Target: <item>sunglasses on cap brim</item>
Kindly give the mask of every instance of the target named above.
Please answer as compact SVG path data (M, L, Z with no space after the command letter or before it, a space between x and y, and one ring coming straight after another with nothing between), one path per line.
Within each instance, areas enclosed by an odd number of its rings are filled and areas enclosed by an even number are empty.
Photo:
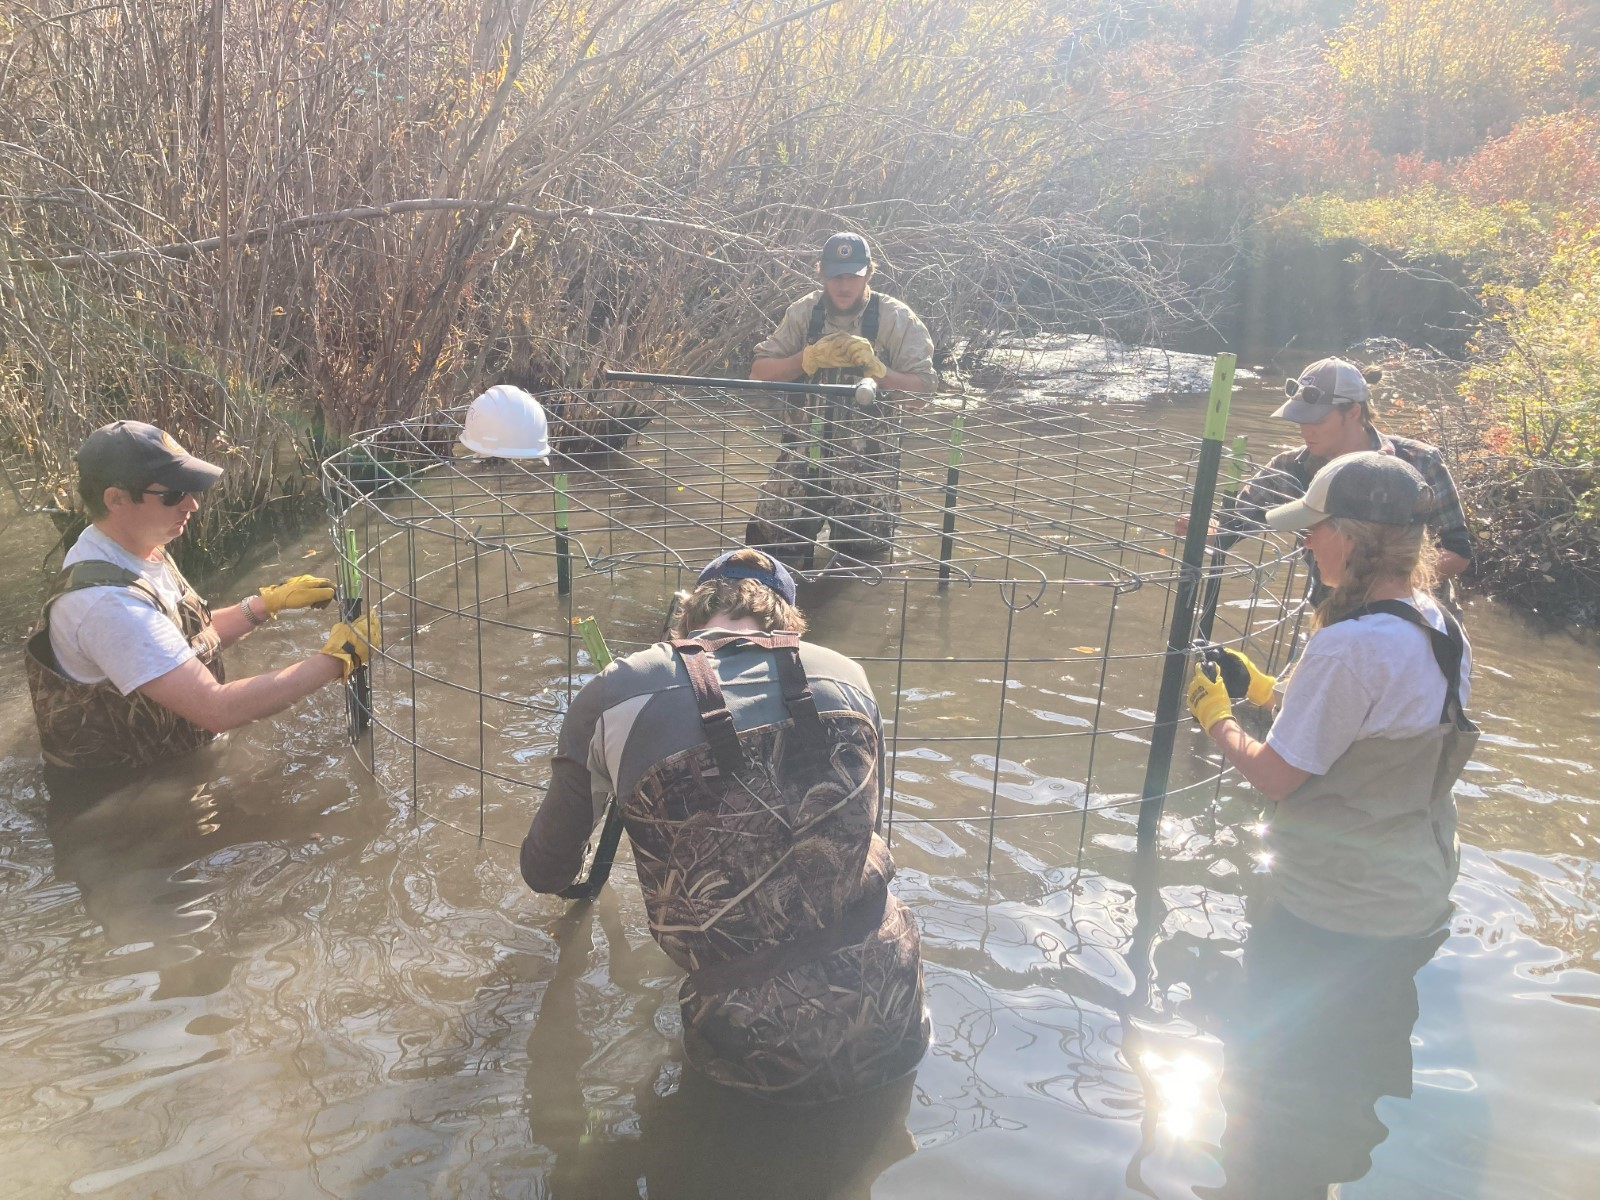
M1362 401L1339 396L1335 393L1326 392L1315 384L1301 383L1296 377L1285 380L1284 394L1291 399L1300 399L1307 403L1314 405L1322 403L1335 404L1356 404Z

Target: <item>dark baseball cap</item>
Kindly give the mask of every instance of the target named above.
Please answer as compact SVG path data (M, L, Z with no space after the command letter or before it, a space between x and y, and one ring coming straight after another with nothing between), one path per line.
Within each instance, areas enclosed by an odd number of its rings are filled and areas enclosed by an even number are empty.
M796 602L796 583L794 577L782 563L765 554L761 555L771 566L771 570L765 570L743 563L735 563L731 561L735 556L747 554L750 548L739 548L725 553L712 560L701 572L696 581L697 585L721 579L735 580L752 579L769 588L791 605Z
M164 485L167 489L194 492L208 490L223 475L223 469L191 455L170 435L150 424L120 419L92 432L76 453L76 461L81 475L113 484L131 485L149 482Z
M857 234L842 232L830 236L824 245L821 255L822 274L824 278L832 278L843 275L865 275L871 266L871 256L866 240Z
M1371 450L1338 457L1317 472L1302 499L1270 509L1264 519L1271 528L1282 530L1305 530L1329 517L1338 517L1403 527L1422 524L1432 503L1432 490L1413 467L1396 457Z

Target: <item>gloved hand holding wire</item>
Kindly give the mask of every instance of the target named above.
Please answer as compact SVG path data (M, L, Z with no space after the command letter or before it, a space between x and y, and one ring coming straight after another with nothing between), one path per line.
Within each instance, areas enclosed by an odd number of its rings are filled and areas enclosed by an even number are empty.
M320 609L327 606L335 596L334 582L326 578L309 575L297 575L278 584L261 587L259 591L269 618L276 617L283 609L308 608Z
M1241 652L1198 640L1193 647L1202 661L1217 667L1231 699L1235 702L1245 700L1262 707L1269 706L1273 700L1278 678L1260 670L1249 657Z
M347 679L369 660L372 650L381 646L381 629L376 611L370 611L351 622L339 622L333 628L321 652L339 660L342 665L342 678Z
M1196 665L1187 693L1188 708L1194 718L1208 734L1217 723L1233 716L1227 684L1223 680L1221 669L1214 663L1202 661Z
M1207 660L1216 662L1227 685L1230 697L1234 700L1246 699L1257 706L1266 707L1272 703L1278 678L1264 673L1246 654L1229 648L1215 647L1207 655Z

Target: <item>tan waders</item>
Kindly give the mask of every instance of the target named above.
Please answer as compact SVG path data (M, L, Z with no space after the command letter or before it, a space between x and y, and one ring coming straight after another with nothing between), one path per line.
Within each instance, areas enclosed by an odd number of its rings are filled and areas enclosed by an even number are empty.
M1463 642L1459 627L1447 614L1448 635L1431 628L1409 604L1382 600L1362 607L1343 619L1379 612L1397 616L1426 630L1447 683L1447 696L1438 726L1424 734L1398 739L1364 738L1351 745L1326 774L1310 778L1275 807L1269 818L1266 838L1273 895L1293 916L1334 932L1375 936L1417 936L1435 928L1448 910L1449 893L1458 873L1457 811L1451 792L1479 738L1477 728L1465 717L1458 695Z

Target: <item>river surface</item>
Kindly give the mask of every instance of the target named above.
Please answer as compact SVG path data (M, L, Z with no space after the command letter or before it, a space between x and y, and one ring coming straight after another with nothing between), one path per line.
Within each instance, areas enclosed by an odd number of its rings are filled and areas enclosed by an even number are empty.
M648 938L637 886L625 861L592 908L528 894L507 848L442 827L372 781L345 746L343 705L331 691L77 813L47 803L20 665L20 636L45 584L34 568L50 537L23 524L8 531L15 567L0 592L6 643L0 711L0 1197L845 1197L1310 1197L1565 1200L1600 1196L1600 657L1592 640L1540 629L1489 602L1466 608L1477 664L1472 707L1485 735L1459 793L1463 860L1450 927L1425 965L1399 960L1339 972L1337 1004L1319 1009L1300 984L1331 971L1321 947L1247 922L1245 896L1261 867L1250 790L1230 780L1204 803L1169 808L1157 920L1140 922L1134 900L1133 809L1054 826L1016 822L986 848L967 825L901 827L896 888L921 920L935 1043L911 1085L835 1112L778 1115L708 1094L685 1076L675 1038L677 972ZM206 589L221 600L300 570L334 574L325 534L274 547ZM235 676L281 664L319 645L326 620L301 615L266 628L229 655ZM974 787L985 760L927 751L896 759L899 800ZM1246 382L1232 421L1259 460L1296 433L1271 421L1268 389ZM869 641L894 599L826 600L816 636ZM905 689L945 689L952 716L992 703L994 681L933 669ZM1058 804L1050 762L1006 763L1008 793L1022 803ZM1199 400L1116 412L1188 434L1200 426ZM1033 680L1012 701L1046 724L1063 719L1065 689ZM1240 962L1249 942L1277 965L1276 988L1244 989ZM915 620L913 646L931 658L971 630ZM1093 642L1101 627L1062 606L1059 642ZM1174 770L1205 757L1205 743L1185 731ZM962 615L981 624L1002 620L998 595Z

